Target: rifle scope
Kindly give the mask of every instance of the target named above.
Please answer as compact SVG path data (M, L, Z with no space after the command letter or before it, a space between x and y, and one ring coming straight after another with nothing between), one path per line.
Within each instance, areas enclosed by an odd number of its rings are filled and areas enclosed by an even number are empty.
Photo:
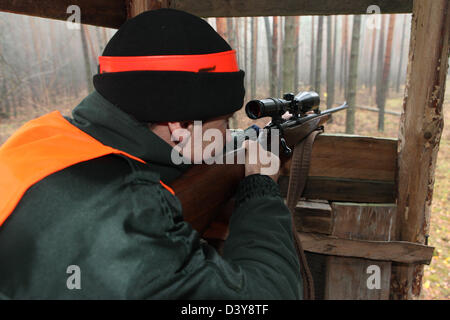
M293 115L296 116L303 114L314 109L317 109L320 104L320 98L317 92L301 92L295 96L291 93L285 94L282 99L276 98L269 98L261 100L253 100L247 103L245 109L247 116L252 119L259 119L265 117L271 117L274 119L281 119L281 116L287 111Z

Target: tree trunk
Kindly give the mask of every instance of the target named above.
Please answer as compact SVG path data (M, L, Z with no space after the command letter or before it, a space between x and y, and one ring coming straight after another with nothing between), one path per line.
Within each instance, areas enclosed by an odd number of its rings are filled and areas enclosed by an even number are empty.
M235 48L235 36L233 20L232 18L226 18L227 28L227 37L226 39L232 48Z
M405 14L403 22L402 35L402 39L400 45L400 58L398 68L397 78L396 87L396 92L399 93L400 91L401 71L402 73L403 59L404 54L405 38L407 21L407 17Z
M269 17L264 17L265 28L266 34L267 44L268 70L268 80L270 95L274 97L274 91L272 90L273 86L272 85L273 78L271 65L272 63L272 50L273 52L272 43L272 39L271 28L270 24Z
M45 77L42 77L43 69L42 65L41 52L41 47L40 45L42 42L40 38L39 26L35 24L34 16L29 18L30 28L32 31L32 35L31 35L36 59L35 61L38 65L38 71L39 75L37 78L38 86L38 93L34 92L35 97L34 98L38 101L42 101L40 98L41 94L45 99L44 104L48 104L49 101L47 88L46 84ZM35 109L38 107L34 104ZM33 87L36 88L36 86Z
M312 23L311 32L311 40L310 67L310 87L312 91L314 87L314 70L315 70L314 66L315 58L314 60L315 54L315 24L314 22L315 18L313 15L311 18Z
M396 15L392 13L390 16L387 42L383 69L383 73L380 92L380 97L378 106L379 112L378 130L382 132L384 131L384 114L385 106L389 88L389 79L391 60L392 47L393 37L393 31L394 31Z
M328 15L327 20L327 91L326 89L327 95L327 109L331 108L334 102L334 81L333 83L334 75L333 57L332 30L332 17Z
M240 56L241 52L240 43L240 18L234 18L235 29L234 27L235 33L234 35L235 39L235 47L232 49L236 50L236 54L238 65L239 66L241 67L240 62Z
M376 87L376 102L377 106L379 106L381 102L381 97L382 79L384 63L385 45L385 34L386 16L382 15L381 23L381 27L379 32L378 51L377 64Z
M279 30L278 48L279 54L278 71L277 69L278 77L278 90L280 90L278 96L280 96L284 94L283 89L283 69L282 71L283 63L283 59L284 57L280 48L282 45L284 41L284 29L285 17L280 17L280 22L278 32Z
M350 134L354 134L355 118L355 105L356 101L357 81L358 70L359 50L360 37L361 25L361 15L355 15L353 21L352 41L351 46L351 51L349 71L349 75L347 89L347 101L350 107L347 109L346 122L346 133Z
M318 34L317 39L317 50L316 54L315 71L315 82L314 89L319 95L320 97L321 83L321 72L322 60L322 56L323 28L323 16L319 16Z
M246 93L247 98L248 96L248 92L249 84L248 86L249 80L248 82L249 77L248 58L248 18L246 17L244 17L244 66L246 74L244 82L245 82L245 87L247 88Z
M272 50L271 56L272 60L269 65L271 69L271 76L272 78L270 82L271 84L271 96L274 97L278 95L280 90L278 86L278 73L279 51L279 47L278 43L279 39L279 17L275 16L273 18L272 46L271 44Z
M251 68L251 97L253 100L256 96L256 85L257 67L256 69L257 63L257 50L258 28L258 17L252 17L252 25L251 29L252 39L252 47Z
M346 96L346 88L345 90L347 79L347 72L348 50L348 44L347 46L348 38L348 17L347 15L343 17L342 35L341 50L342 57L341 55L341 75L340 88L341 92L344 91L344 96Z
M82 24L80 29L82 46L84 59L85 69L86 74L87 88L89 93L93 91L94 90L92 78L92 73L90 63L90 58L88 45L87 36L86 37L87 31L87 26Z
M285 19L285 27L284 25L285 34L283 44L283 92L287 93L290 92L294 92L294 82L295 50L294 44L295 40L295 28L294 30L295 17L291 16L287 16Z
M370 63L369 82L368 86L369 88L369 93L371 97L372 95L374 82L373 84L373 73L375 61L374 59L375 57L375 48L376 42L377 28L373 28L372 39L371 54Z
M298 90L299 80L299 47L300 17L296 16L294 20L294 38L294 57L295 55L294 62L294 91L293 89L294 94L296 94Z

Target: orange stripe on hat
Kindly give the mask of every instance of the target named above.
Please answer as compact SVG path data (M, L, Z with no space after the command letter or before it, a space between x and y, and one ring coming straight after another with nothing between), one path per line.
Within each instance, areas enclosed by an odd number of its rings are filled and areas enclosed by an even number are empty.
M238 72L239 69L236 58L236 52L233 50L229 51L211 54L189 55L177 55L155 56L131 56L127 57L115 56L99 56L99 73L137 71L175 71L198 72L213 72L215 73Z

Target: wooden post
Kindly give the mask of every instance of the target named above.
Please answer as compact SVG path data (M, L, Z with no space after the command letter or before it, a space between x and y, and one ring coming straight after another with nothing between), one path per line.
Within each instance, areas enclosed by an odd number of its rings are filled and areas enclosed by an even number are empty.
M446 77L448 68L450 25L450 5L448 0L414 0L412 28L407 81L399 135L398 166L398 201L397 240L421 243L426 243L429 232L430 211L433 192L435 166L443 127L443 119L442 106L444 98ZM399 266L393 266L393 275L391 291L391 299L409 299L420 295L423 270L423 266Z
M154 10L162 8L168 8L169 6L169 0L128 0L126 4L127 4L127 18L132 18L145 11L152 10Z

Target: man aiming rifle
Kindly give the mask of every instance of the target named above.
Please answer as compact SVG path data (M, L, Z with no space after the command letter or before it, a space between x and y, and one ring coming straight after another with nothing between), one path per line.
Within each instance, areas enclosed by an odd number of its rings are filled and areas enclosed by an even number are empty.
M261 174L261 163L245 164L245 174L235 194L235 203L229 227L230 231L222 256L202 238L183 217L182 205L169 185L182 176L190 166L174 164L171 158L172 148L184 138L176 134L180 128L192 133L194 120L203 120L203 129L216 129L225 133L228 117L242 107L244 95L244 72L237 67L235 54L227 43L202 19L180 11L163 9L144 13L126 22L110 40L99 60L99 73L93 78L95 89L73 111L71 119L54 112L29 122L16 132L0 149L0 296L15 299L302 299L302 281L299 271L300 266L293 240L291 215L280 194L276 174L270 177ZM69 270L79 270L78 279L71 286Z

